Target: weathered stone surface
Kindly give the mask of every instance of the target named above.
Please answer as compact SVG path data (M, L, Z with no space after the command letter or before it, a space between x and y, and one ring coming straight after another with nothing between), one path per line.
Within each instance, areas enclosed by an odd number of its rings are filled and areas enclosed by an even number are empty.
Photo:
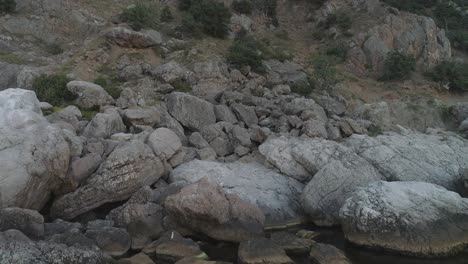
M394 133L388 133L375 137L371 137L360 135L353 135L345 144L353 149L375 167L389 181L417 181L433 183L444 187L453 191L460 191L462 180L458 169L468 167L468 141L454 135L436 134L427 134L415 133L403 130L402 134Z
M159 128L152 132L148 138L147 143L151 148L157 157L163 160L168 160L182 147L182 143L178 136L171 130L167 128Z
M67 107L61 110L55 112L47 116L46 115L47 120L51 123L55 123L64 122L71 124L73 126L75 133L80 127L80 120L82 116L82 115L79 109L75 106L67 106Z
M0 232L9 230L10 229L15 229L20 231L29 237L34 238L41 238L44 234L44 220L43 216L36 211L22 208L13 207L11 208L6 208L0 209Z
M34 263L35 264L47 264L51 263L60 264L104 264L109 262L100 251L89 249L85 249L74 247L69 247L63 244L59 244L44 242L33 242L18 230L10 230L0 234L0 260L5 263L26 264Z
M206 177L199 181L182 189L179 193L168 197L165 202L165 206L172 218L179 222L180 224L198 232L205 234L214 239L219 240L239 242L254 237L262 235L265 219L263 213L259 208L240 199L237 195L229 194L225 194L222 188L218 185L211 183Z
M131 244L131 240L130 236L125 229L105 226L93 226L90 228L88 228L85 234L88 238L92 239L101 250L105 253L110 255L116 257L124 255L130 248Z
M137 140L120 143L117 147L101 165L97 171L93 175L88 178L85 185L80 186L78 189L55 200L52 206L51 213L55 218L71 219L79 215L106 203L125 200L142 187L156 182L165 172L164 166L160 160L155 156L150 148L142 142Z
M67 84L67 89L78 97L75 101L75 104L85 109L89 109L102 106L107 105L113 104L114 102L113 98L104 90L104 88L96 84L83 81L72 81Z
M161 115L157 108L132 108L130 109L125 109L123 112L123 121L130 126L143 125L153 127L161 122Z
M297 255L307 255L310 251L312 246L316 244L312 239L303 238L291 233L284 231L279 232L275 232L271 234L270 239L274 243L281 248L288 254Z
M129 258L122 259L118 261L118 264L155 264L151 258L145 254L143 253L139 253Z
M222 122L235 123L238 121L236 117L229 107L225 105L215 105L214 108L215 113L217 122Z
M0 208L7 207L19 207L40 210L50 197L51 192L55 191L66 176L70 155L70 149L62 134L62 130L51 125L42 115L39 104L34 92L20 89L8 89L0 92Z
M154 30L143 30L139 32L134 31L126 28L120 27L116 27L111 29L106 32L106 37L111 41L115 43L120 46L130 48L147 48L158 45L162 43L162 39L160 33Z
M75 183L75 189L82 182L94 173L101 163L102 159L100 155L95 153L91 153L81 158L78 158L72 161L69 173L69 175L71 178L70 180Z
M121 132L125 132L126 128L117 110L112 108L110 109L106 109L104 113L99 113L91 120L83 131L82 135L88 138L94 137L95 138L107 138L114 134Z
M323 264L351 264L351 262L345 255L342 251L331 245L326 244L316 243L312 248L310 252L310 259L314 262L312 263Z
M233 111L239 119L249 126L257 125L258 123L258 118L255 111L255 108L251 106L248 106L240 104L234 104L231 106Z
M173 170L170 175L170 182L180 182L193 183L207 176L211 182L221 185L226 193L238 195L242 200L258 206L263 212L266 218L266 224L283 224L291 222L293 223L302 220L302 212L299 197L303 189L303 185L295 180L280 174L257 163L226 163L226 164L215 162L194 160L190 162L183 164Z
M149 256L154 256L158 259L164 261L175 262L186 257L196 257L201 259L205 259L208 257L206 255L193 240L184 238L178 233L174 231L167 231L161 238L155 241L141 251Z
M454 254L461 251L468 243L468 210L468 200L461 197L456 193L448 191L441 187L433 184L420 182L376 182L355 192L346 202L340 211L341 222L345 236L348 240L358 245L380 248L410 255L418 255L429 256Z
M287 256L284 250L271 241L267 239L263 238L258 239L245 241L240 244L238 252L238 259L239 263L244 264L261 264L265 263L276 264L291 264L295 263Z
M213 124L216 122L216 117L214 111L214 107L211 103L190 95L178 92L174 92L168 96L167 101L167 106L168 112L184 126L188 127L190 129L197 131L201 130L205 126Z

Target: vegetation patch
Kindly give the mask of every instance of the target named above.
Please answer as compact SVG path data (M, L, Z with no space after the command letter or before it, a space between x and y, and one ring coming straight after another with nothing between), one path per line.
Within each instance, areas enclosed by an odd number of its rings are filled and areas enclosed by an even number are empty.
M33 88L39 100L47 102L55 106L60 106L66 103L68 103L76 99L76 96L67 89L66 84L71 80L63 74L47 75L43 74L35 78L33 82Z
M314 87L322 90L326 90L331 88L338 83L337 71L335 66L336 64L336 58L325 55L320 55L312 60L313 71L314 70L312 81L314 85Z
M9 13L11 13L15 11L16 7L16 1L14 0L0 0L0 14Z
M434 81L440 82L444 85L448 86L450 90L464 92L468 91L468 63L454 62L450 61L446 61L438 65L431 71L427 75Z
M140 1L135 4L130 6L126 9L125 9L121 15L121 19L129 24L132 29L138 31L145 28L154 29L158 26L160 15L159 10L159 6L152 2L144 1Z
M223 3L218 2L214 0L179 0L179 9L186 12L183 18L181 30L187 33L202 32L208 35L219 38L224 38L228 33L228 26L230 22L231 14L228 8L225 7Z
M26 64L27 62L23 59L17 55L13 53L1 52L0 50L0 61L5 62L9 64L18 64L18 65L22 64Z
M400 52L396 51L392 51L387 54L384 65L384 71L382 76L380 79L383 81L397 80L401 80L408 79L415 70L416 66L416 60L413 56L404 54Z
M247 35L238 35L229 49L228 53L227 58L230 64L237 68L241 68L246 66L250 66L254 72L262 73L265 72L265 67L263 61L265 58L264 54L262 51L262 44L251 36Z
M181 92L188 93L192 91L191 85L185 80L179 79L177 79L169 83L171 84L169 85L173 86L176 91Z
M232 9L236 12L242 14L250 15L252 12L253 8L253 4L251 0L236 0L232 2Z

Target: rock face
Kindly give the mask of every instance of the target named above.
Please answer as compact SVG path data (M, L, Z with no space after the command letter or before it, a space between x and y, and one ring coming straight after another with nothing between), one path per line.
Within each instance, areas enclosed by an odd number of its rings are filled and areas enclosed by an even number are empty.
M167 106L168 112L184 126L188 128L196 131L200 131L204 127L216 123L216 117L214 111L214 106L210 103L206 101L190 95L178 92L174 92L168 96L167 101Z
M190 162L183 164L174 169L169 176L170 182L175 182L182 181L188 183L194 183L206 176L212 182L221 185L226 193L237 195L243 200L259 207L265 215L266 219L266 224L283 224L287 222L296 222L302 220L302 212L299 197L303 189L303 185L295 180L282 175L257 163L221 163L215 162L194 160Z
M225 194L222 188L218 185L212 183L206 178L203 179L191 185L184 188L177 194L170 196L166 199L165 206L171 216L182 225L188 227L197 232L201 232L217 240L240 242L256 236L262 235L265 218L262 211L258 207L241 200L237 195L229 194Z
M155 156L150 148L139 140L133 140L132 141L124 142L119 145L100 166L96 172L86 180L86 184L79 187L78 189L59 198L53 203L51 213L55 218L71 219L79 215L106 203L125 200L142 187L154 183L163 175L165 170L161 161Z
M0 258L1 262L5 263L28 264L32 263L39 264L47 264L51 263L62 264L104 264L109 262L104 257L102 253L96 250L73 247L69 247L63 244L57 244L45 242L33 242L18 230L10 230L0 234Z
M468 200L462 198L457 194L434 184L418 182L376 182L358 191L350 197L340 211L341 222L346 238L353 243L364 246L375 247L410 255L424 256L447 255L456 253L464 249L468 243Z
M389 181L417 181L433 183L441 186L453 191L462 191L460 169L468 167L468 142L459 137L452 135L432 135L403 131L403 134L389 133L372 138L367 136L357 135L352 136L345 144L352 148L357 153L369 162Z
M72 81L67 84L67 89L72 93L79 97L75 100L75 104L85 109L89 109L106 105L113 104L114 102L113 98L104 90L104 88L96 84L83 81Z
M60 184L65 178L69 163L70 149L59 128L52 126L42 115L39 104L34 92L20 89L8 89L0 92L0 208L7 207L19 207L40 210L47 201L50 195Z
M143 30L139 32L134 31L126 28L120 27L110 29L106 34L106 37L113 42L120 46L128 48L147 48L161 44L162 42L161 36L159 32L152 30Z
M352 150L335 142L322 139L306 139L279 137L281 138L271 138L261 145L259 149L266 157L270 161L281 171L288 171L292 172L291 177L296 178L308 183L302 193L302 203L305 211L317 225L323 225L328 226L338 224L338 214L339 210L346 199L357 187L365 186L372 181L376 181L384 179L379 172L364 159L355 154Z

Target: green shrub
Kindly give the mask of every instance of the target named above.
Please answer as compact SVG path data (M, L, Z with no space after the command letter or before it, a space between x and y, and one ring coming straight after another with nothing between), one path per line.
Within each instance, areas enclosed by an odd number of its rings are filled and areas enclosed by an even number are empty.
M410 55L406 55L400 52L396 51L392 51L387 54L384 65L384 71L381 80L385 81L392 80L401 80L409 78L411 74L415 69L416 65L416 61L414 57Z
M272 19L272 23L274 26L278 26L279 24L277 17L276 9L277 7L277 0L253 0L252 5L253 5L253 9L271 18Z
M0 14L5 13L10 13L14 12L16 8L16 4L15 0L0 0Z
M468 91L468 63L452 62L443 62L435 67L432 71L428 73L429 77L434 81L440 82L448 85L450 89L458 91Z
M241 14L246 14L248 15L252 13L253 5L251 0L234 0L232 4L232 9L237 12Z
M172 13L169 7L169 6L166 5L162 10L161 13L161 21L164 22L168 22L173 20L174 18Z
M59 44L55 43L50 43L46 45L46 51L51 54L53 55L57 55L63 53L64 51L62 47Z
M175 90L179 92L183 92L188 93L192 91L191 85L185 80L179 79L173 80L175 81L170 82L170 85L174 87Z
M121 93L121 89L117 87L118 83L117 79L115 76L109 77L103 75L99 75L94 81L94 83L104 88L105 91L115 99L119 98Z
M257 40L250 36L246 35L244 36L239 36L235 39L228 52L227 58L230 64L237 68L241 68L247 66L251 66L252 70L261 73L265 71L264 64L263 66L264 55L261 50L262 50L261 44Z
M324 55L322 55L315 58L312 62L313 67L314 71L313 78L313 83L316 88L324 90L331 88L338 82L337 73L335 66L335 62L334 58Z
M340 42L332 44L328 47L327 48L325 53L328 56L336 58L336 62L339 63L341 63L345 61L347 57L348 51L348 46L344 43Z
M200 28L197 30L214 37L223 38L228 34L228 26L230 22L231 13L228 8L225 7L223 3L220 3L214 0L184 0L179 2L179 7L180 9L188 12L188 15L184 16L185 20L182 25L181 29L187 33L191 33L190 28Z
M131 28L138 31L144 28L156 28L158 21L159 15L157 7L152 4L142 1L141 1L124 10L121 16L122 20L123 20L129 24Z
M307 96L311 94L312 90L313 90L311 85L309 83L305 82L298 82L300 83L295 83L291 85L291 91L300 95Z
M187 14L184 14L181 21L180 30L186 34L193 37L197 37L201 35L202 34L201 27L201 26L190 13L185 13Z
M41 75L35 78L33 82L33 88L37 96L40 101L44 101L57 106L67 102L73 101L77 97L67 90L66 84L70 81L65 75L61 74L62 75Z
M335 26L342 30L342 31L346 31L350 29L352 25L352 20L350 16L346 13L343 11L338 11L335 13L331 14L323 21L319 23L319 27L323 29L328 29Z

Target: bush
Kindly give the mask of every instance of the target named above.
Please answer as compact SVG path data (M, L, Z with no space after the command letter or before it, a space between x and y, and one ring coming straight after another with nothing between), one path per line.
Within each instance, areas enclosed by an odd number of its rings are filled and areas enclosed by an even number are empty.
M229 49L227 58L231 65L235 67L240 68L247 66L251 66L252 70L261 73L265 71L264 65L263 64L264 56L262 52L262 45L256 40L252 37L246 35L237 37Z
M352 25L352 20L350 16L346 13L342 11L338 11L338 12L331 14L323 21L319 24L319 27L323 29L328 29L335 26L342 30L342 31L346 31L350 29Z
M180 30L186 34L189 35L193 37L197 37L201 35L202 33L201 29L201 25L197 22L191 14L188 13L183 15L181 23Z
M164 22L168 22L173 20L174 18L170 9L167 5L162 9L161 14L161 21Z
M387 54L385 61L384 68L384 72L380 80L386 81L391 80L401 80L409 78L411 74L415 69L416 65L416 61L414 57L410 55L406 55L400 52L396 51L392 51Z
M63 53L64 51L62 47L59 44L55 43L50 43L46 45L46 51L51 54L53 55L57 55Z
M15 0L0 0L0 14L5 13L10 13L14 12L16 8L16 4Z
M333 44L326 49L326 55L331 57L335 58L337 63L341 63L345 61L347 57L348 52L348 48L345 43L338 42L338 43Z
M67 89L66 85L70 80L65 75L61 74L62 75L41 75L35 78L33 82L33 88L37 96L40 101L44 101L57 106L62 104L65 102L69 102L74 100L77 97Z
M123 20L129 24L131 28L138 31L144 28L156 28L158 21L159 16L157 7L148 3L141 1L136 4L129 7L129 8L125 9L121 16L122 20Z
M468 91L468 63L450 62L443 62L435 67L430 73L428 73L429 77L434 81L440 82L448 85L450 89L458 91Z
M291 85L291 92L296 93L300 95L307 96L311 94L312 90L313 90L311 85L309 83L305 82L301 82Z
M228 8L225 7L223 3L216 2L215 0L198 0L198 1L183 0L179 2L179 7L181 10L185 10L190 14L185 16L185 24L182 25L182 29L186 32L191 33L185 30L195 27L199 28L204 33L214 37L223 38L227 35L231 14Z
M185 80L179 79L173 80L175 81L170 82L170 85L174 87L175 90L179 92L183 92L188 93L192 91L192 89L189 83Z
M314 87L324 90L331 88L338 83L337 72L335 66L335 59L325 55L321 55L314 59L312 63L314 71L313 78Z
M277 0L253 0L252 4L254 9L264 14L272 19L272 23L275 27L279 25L277 18L276 7L277 9Z
M248 15L252 13L253 5L251 1L252 0L234 0L232 4L232 9L237 12L241 14L246 14Z

